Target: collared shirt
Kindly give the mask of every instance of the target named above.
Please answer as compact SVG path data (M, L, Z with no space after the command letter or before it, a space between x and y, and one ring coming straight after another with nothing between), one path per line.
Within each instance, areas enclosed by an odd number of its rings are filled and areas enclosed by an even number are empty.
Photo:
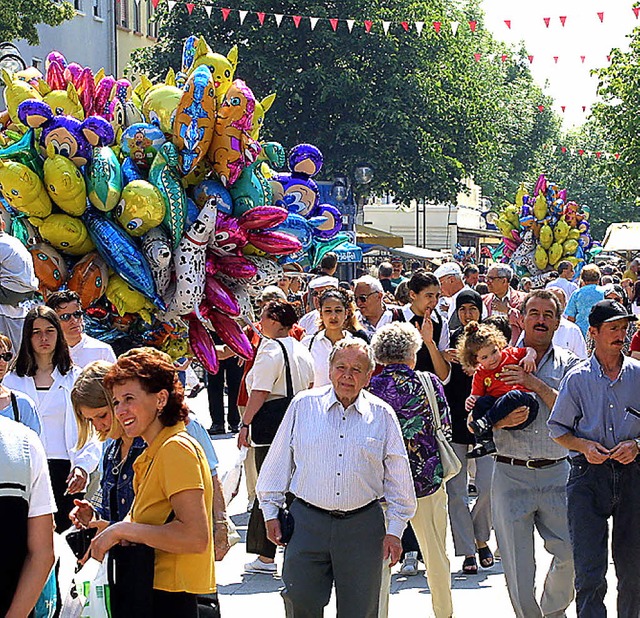
M531 459L560 459L566 456L568 451L550 439L546 423L550 413L549 408L536 393L532 393L539 403L539 412L533 423L523 429L515 431L504 429L494 429L494 440L498 454L509 457L526 460ZM551 345L538 364L534 375L551 388L558 390L562 379L581 361L567 350Z
M565 316L573 317L576 323L580 328L584 337L586 337L589 327L588 318L591 308L598 302L604 299L604 291L603 287L593 284L589 284L582 287L573 294L569 300L565 312Z
M387 533L401 537L407 521L415 514L416 499L406 451L397 417L390 406L366 391L361 391L356 401L345 410L337 398L332 385L307 391L296 396L289 407L274 439L259 476L256 491L266 521L277 517L278 508L284 504L287 491L322 509L348 511L356 509L383 497L387 504Z
M579 327L574 323L568 320L564 317L561 317L559 326L555 333L552 341L553 345L569 350L581 360L585 360L588 356L586 342ZM519 347L525 335L522 333L517 343Z
M320 330L320 315L319 310L315 309L303 315L300 319L298 323L300 327L304 328L307 335L312 335Z
M563 382L548 423L551 438L556 438L571 432L577 437L597 441L609 450L622 441L640 437L640 419L624 411L627 406L638 408L638 385L640 381L640 362L624 356L620 373L613 381L605 374L595 354L588 362L584 362L567 376Z
M356 313L357 318L365 331L370 338L380 329L393 321L393 310L386 308L378 321L374 326L359 310Z
M111 345L89 336L84 333L79 343L69 348L70 353L73 363L82 369L92 362L98 360L103 360L112 363L116 363L116 357Z
M565 292L567 302L575 292L579 289L577 284L562 277L558 277L558 278L554 280L549 282L545 287L548 289L554 287L561 289Z
M324 329L313 335L308 335L304 337L301 343L309 352L312 360L313 370L313 386L318 387L330 384L329 373L329 357L334 346L330 339L326 338L326 330ZM343 331L345 339L353 339L353 336L347 331ZM305 388L308 386L308 382L302 387ZM296 393L303 389L297 389Z
M448 325L445 320L441 319L440 320L442 324L442 328L439 339L437 343L437 348L441 351L448 349L450 334ZM417 325L416 323L422 324L423 317L416 316L412 310L410 304L406 304L402 309L406 321Z

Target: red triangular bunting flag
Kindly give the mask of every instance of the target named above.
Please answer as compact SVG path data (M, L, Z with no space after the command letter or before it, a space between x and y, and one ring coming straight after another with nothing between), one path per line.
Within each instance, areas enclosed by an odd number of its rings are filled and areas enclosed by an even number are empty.
M602 152L597 151L595 154L596 154L596 156L598 159L601 158Z
M583 155L585 151L583 149L580 149L579 148L578 153L581 157Z
M475 33L477 26L477 21L473 20L468 22L469 24L470 30Z
M256 12L257 16L261 25L265 25L264 24L266 13L262 12Z
M229 16L231 9L229 8L221 8L222 15L223 17L223 21L227 22L226 21Z
M511 20L504 20L504 22L508 29L511 29Z
M583 105L582 107L582 111L585 112L586 112L586 106Z
M474 53L474 57L476 62L479 62L481 57L481 53Z
M441 27L441 22L437 21L436 21L434 22L433 23L434 28L437 34L438 32L439 34Z
M561 151L564 155L566 153L567 149L567 148L563 146L562 148L561 146Z
M551 18L549 17L544 17L543 20L545 24L546 27L549 28Z
M336 18L330 18L329 20L331 25L334 32L337 30L339 20Z
M562 112L564 113L566 111L566 107L567 106L563 105L561 107Z
M188 14L191 15L195 6L195 4L191 3L186 3L187 11L188 9Z
M539 105L538 108L539 111L542 112L543 112L545 108L544 109L544 105Z
M529 62L532 63L534 59L534 56L533 55L529 55L528 58Z
M371 30L373 23L371 20L365 20L364 23L366 32L369 33Z
M291 16L296 28L298 28L300 24L302 17L299 15L298 15Z
M580 56L581 62L584 64L586 57L587 56L582 55L584 56Z
M152 0L152 4L154 9L156 9L159 3L159 0Z
M616 160L619 160L620 156L621 156L620 153L615 153L614 156Z
M607 61L610 62L611 58L611 56L609 55L607 55Z
M554 56L553 59L554 59L554 63L556 63L557 65L559 58L558 56Z
M632 9L636 18L637 20L640 14L640 7L633 7Z
M598 12L597 15L600 21L603 22L604 18L604 12Z
M405 21L403 21L402 20L401 25L406 32L410 31L409 30L409 23Z
M501 60L504 64L508 58L508 55L506 54L502 54L501 56Z
M564 27L566 22L567 16L560 16L559 18L562 26Z

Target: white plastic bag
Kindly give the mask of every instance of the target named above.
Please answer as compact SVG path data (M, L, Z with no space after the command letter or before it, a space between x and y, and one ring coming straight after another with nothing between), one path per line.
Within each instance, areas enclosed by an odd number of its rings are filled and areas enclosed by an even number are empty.
M88 561L78 575L83 574L83 578L76 577L76 585L79 594L85 598L84 604L80 618L110 618L107 567L107 561L108 555L106 555L101 563L93 559ZM96 564L91 566L91 570L84 574L83 572L90 562L94 562ZM91 580L86 579L93 573Z
M240 449L238 457L233 467L222 475L221 481L225 503L228 506L232 500L237 494L239 490L242 473L242 465L248 454L248 449L244 446Z

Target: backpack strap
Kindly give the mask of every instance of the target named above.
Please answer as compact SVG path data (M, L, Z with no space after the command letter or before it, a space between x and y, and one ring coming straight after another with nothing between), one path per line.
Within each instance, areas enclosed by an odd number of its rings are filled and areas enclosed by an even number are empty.
M393 308L391 309L392 313L392 321L394 321L405 322L406 320L402 308L396 307L398 308Z
M308 350L311 352L313 345L319 333L319 331L318 330L312 337L308 345ZM287 360L287 364L288 362L286 351L285 353L285 357ZM282 346L283 348L284 350L284 346Z
M11 403L13 412L14 420L17 422L21 422L20 412L19 409L18 405L17 400L13 391L11 391L10 395L11 399Z

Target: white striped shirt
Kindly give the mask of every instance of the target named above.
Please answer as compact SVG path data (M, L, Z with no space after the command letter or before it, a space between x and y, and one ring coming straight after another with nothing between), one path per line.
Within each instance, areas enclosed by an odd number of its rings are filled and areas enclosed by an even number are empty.
M258 478L257 495L266 520L277 518L278 508L285 502L285 492L290 491L296 496L322 509L348 511L357 509L377 499L384 498L387 504L387 533L401 537L407 521L414 515L417 503L409 464L398 420L392 408L380 399L363 390L354 403L345 410L337 398L332 385L302 392L293 399L273 441Z

